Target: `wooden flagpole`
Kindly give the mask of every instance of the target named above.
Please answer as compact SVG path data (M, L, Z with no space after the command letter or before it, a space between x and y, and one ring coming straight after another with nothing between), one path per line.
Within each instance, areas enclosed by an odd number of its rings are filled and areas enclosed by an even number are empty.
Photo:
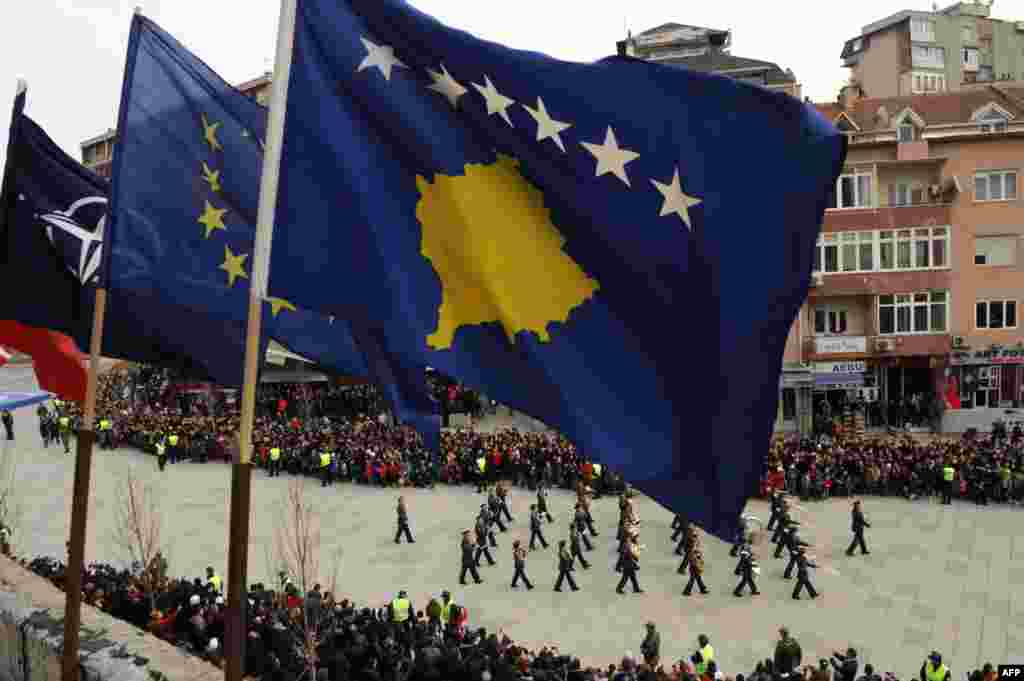
M232 493L230 511L228 583L225 680L241 681L244 671L246 628L247 590L246 584L249 535L252 466L251 457L256 387L258 378L260 339L262 304L267 295L271 243L276 205L286 106L287 91L292 56L297 0L281 0L274 73L261 180L247 327L245 365L240 424L239 441L232 468Z

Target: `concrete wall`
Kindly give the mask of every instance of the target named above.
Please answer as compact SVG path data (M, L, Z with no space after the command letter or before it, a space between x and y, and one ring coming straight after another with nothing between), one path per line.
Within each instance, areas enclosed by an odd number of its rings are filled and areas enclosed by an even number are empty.
M60 681L65 595L48 582L24 569L9 559L0 557L0 681ZM83 606L80 639L81 681L214 681L223 677L223 671L92 607Z

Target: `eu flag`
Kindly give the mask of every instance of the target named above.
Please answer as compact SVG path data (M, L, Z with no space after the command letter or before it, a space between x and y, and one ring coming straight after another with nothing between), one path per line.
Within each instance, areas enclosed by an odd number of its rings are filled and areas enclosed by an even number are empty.
M249 288L267 110L235 89L153 22L137 14L132 23L112 179L113 243L109 272L112 286L169 301L207 317L245 326L247 320ZM300 309L286 299L272 298L264 302L263 334L327 369L347 375L366 376L369 371L345 321ZM222 339L192 333L194 344L213 347ZM240 372L244 353L238 353L228 361Z
M584 65L506 48L447 27L398 0L303 0L298 6L287 101L276 230L271 253L269 292L357 321L385 337L396 365L434 367L560 429L588 456L612 466L644 492L715 534L731 537L746 497L756 489L775 413L781 358L788 329L809 287L811 256L822 215L845 156L844 138L808 106L788 96L736 81L621 57Z
M29 326L56 331L71 337L82 352L89 349L92 330L95 288L103 250L110 246L106 232L109 184L64 153L24 111L25 92L15 99L0 208L0 230L3 252L0 316ZM108 289L101 351L104 356L186 370L190 375L228 385L242 385L241 366L232 367L231 359L244 354L244 324L199 316L165 298L144 296L116 285ZM221 345L193 343L192 338L222 338Z

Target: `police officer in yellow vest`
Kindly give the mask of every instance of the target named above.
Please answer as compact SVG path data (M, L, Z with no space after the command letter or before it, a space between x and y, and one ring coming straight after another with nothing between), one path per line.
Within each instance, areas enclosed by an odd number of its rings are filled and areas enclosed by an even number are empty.
M701 675L706 671L708 663L714 661L714 649L711 645L707 635L701 634L698 638L698 644L702 647L697 651L701 658L701 662L696 665L696 671L697 675Z
M485 479L486 466L487 464L485 456L481 454L476 460L476 463L478 471L477 493L481 493L484 491L486 478Z
M332 483L330 470L332 457L331 453L327 451L321 451L320 456L319 466L322 479L322 487L325 487Z
M207 582L207 586L218 595L221 594L222 588L222 581L220 576L216 574L212 566L208 566L206 570Z
M955 481L955 470L953 467L951 462L947 462L944 467L942 472L943 476L943 491L942 504L951 504L951 502Z
M414 620L412 616L413 610L411 602L408 598L406 590L401 590L396 598L392 600L390 606L392 622L411 631Z
M932 651L927 660L922 666L920 670L920 681L950 681L951 674L949 669L942 662L941 655L936 651Z
M99 436L101 449L102 448L110 449L112 445L111 439L112 431L112 422L107 418L105 417L100 419L99 426Z
M160 440L155 443L156 454L157 453L158 465L160 472L164 471L167 461L166 445L164 444L163 440Z
M449 591L446 590L441 593L441 612L440 619L445 630L447 630L450 619L451 609L454 602Z
M175 434L170 434L167 438L167 442L169 458L170 463L172 464L176 463L180 455L178 449L178 436Z
M64 447L65 453L69 453L69 446L71 427L71 420L67 415L62 415L58 420L60 437Z
M280 465L281 451L280 447L274 446L269 450L268 475L271 477L279 476L280 470Z

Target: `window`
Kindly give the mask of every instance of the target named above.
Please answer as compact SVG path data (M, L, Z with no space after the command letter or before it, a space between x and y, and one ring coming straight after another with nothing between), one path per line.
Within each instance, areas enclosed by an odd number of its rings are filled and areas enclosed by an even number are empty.
M837 200L836 208L862 208L871 206L871 176L867 174L844 174L839 177L836 190Z
M992 133L999 132L1005 132L1007 128L1007 119L1002 115L994 111L988 111L977 119L980 131Z
M898 142L911 142L915 140L917 136L917 131L913 124L905 123L899 125L898 130Z
M878 298L879 331L880 335L907 334L946 333L948 326L948 313L949 297L947 291L931 291L908 294L882 295Z
M814 255L814 272L843 273L944 268L949 266L949 229L945 227L898 230L827 233L820 235Z
M859 232L827 233L821 235L817 244L814 259L814 271L829 273L874 271L875 256L874 251L875 231Z
M912 49L912 58L914 67L939 68L945 68L944 51L943 47L935 47L914 45Z
M841 334L846 332L847 328L847 310L843 308L839 308L832 306L817 306L814 312L814 325L816 334Z
M1016 301L1010 300L1000 300L996 301L977 301L976 306L976 329L1012 329L1017 327L1016 312Z
M975 265L992 266L1013 266L1016 260L1017 238L1013 237L975 237Z
M889 206L903 206L910 205L911 193L910 185L905 183L895 184L889 186Z
M881 231L879 237L879 258L881 270L890 270L895 269L893 231Z
M934 25L931 20L924 18L911 18L911 39L915 42L934 42Z
M946 87L945 79L944 75L932 73L920 72L912 74L911 87L913 93L945 92Z
M976 48L962 48L962 64L969 69L976 69L979 65L979 50Z
M994 71L992 65L980 65L978 69L977 78L978 82L986 82L994 80Z
M975 201L992 201L1013 200L1017 199L1017 171L986 171L975 173Z

